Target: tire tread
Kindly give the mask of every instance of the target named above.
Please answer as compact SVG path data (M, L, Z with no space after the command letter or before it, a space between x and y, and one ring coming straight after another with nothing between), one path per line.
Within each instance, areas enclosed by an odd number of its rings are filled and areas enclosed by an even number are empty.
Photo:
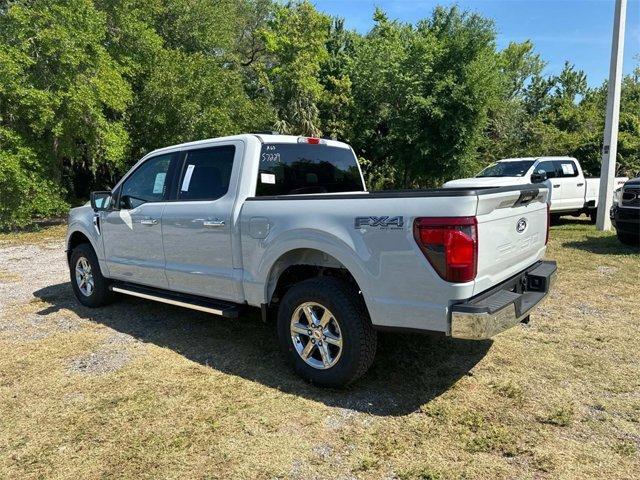
M333 312L335 316L340 315L340 322L356 321L355 330L357 334L351 338L354 342L356 363L354 369L346 375L337 375L336 379L328 378L332 375L326 375L326 379L321 380L309 378L296 369L306 378L314 383L326 386L341 387L352 383L365 374L375 359L377 340L377 333L371 324L364 300L356 289L344 280L328 276L323 276L305 280L293 286L285 295L282 303L286 305L288 297L303 295L308 291L310 296L315 292L320 292L330 298L339 309L341 313ZM287 322L286 328L288 329L289 318L283 318L279 311L278 322ZM280 325L278 329L280 337L284 337L284 326ZM290 338L281 338L281 344L284 350L285 343L290 342ZM315 372L323 372L319 370Z

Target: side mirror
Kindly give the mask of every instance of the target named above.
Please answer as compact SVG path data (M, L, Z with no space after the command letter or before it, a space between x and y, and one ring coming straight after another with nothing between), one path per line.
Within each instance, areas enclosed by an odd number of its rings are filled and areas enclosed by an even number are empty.
M96 191L91 193L90 198L91 202L91 206L94 211L102 211L106 210L110 207L111 201L111 191Z
M535 184L538 183L542 183L547 180L547 176L545 172L543 171L539 171L537 172L533 172L531 175L531 183Z

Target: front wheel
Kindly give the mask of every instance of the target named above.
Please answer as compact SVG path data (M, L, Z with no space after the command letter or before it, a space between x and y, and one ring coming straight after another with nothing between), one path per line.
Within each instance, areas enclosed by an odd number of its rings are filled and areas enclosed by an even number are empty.
M362 376L370 366L375 356L377 337L369 318L362 298L356 289L346 282L333 277L319 277L304 281L294 286L285 294L279 307L277 327L280 347L298 375L311 382L322 386L337 387L345 386Z
M620 242L626 245L633 246L640 246L640 235L635 235L619 231L617 231L617 236Z
M112 300L113 294L109 289L109 281L102 275L96 254L90 244L84 243L74 248L70 256L69 263L71 284L75 295L79 302L88 307L98 307L107 304Z

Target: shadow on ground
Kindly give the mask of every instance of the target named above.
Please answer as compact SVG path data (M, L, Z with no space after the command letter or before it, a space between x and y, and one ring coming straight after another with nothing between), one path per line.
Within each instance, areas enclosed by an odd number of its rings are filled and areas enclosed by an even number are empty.
M583 240L564 242L563 247L572 248L590 252L590 253L612 255L627 255L640 253L640 249L636 247L628 246L621 243L616 236L588 236Z
M416 411L422 405L444 392L483 358L492 342L466 342L441 336L381 334L375 363L363 379L345 390L330 390L317 388L299 379L286 364L278 349L274 328L261 322L258 314L251 312L239 320L225 319L177 307L126 297L109 306L98 309L88 309L75 300L69 282L40 289L33 294L51 305L38 313L44 316L65 308L74 311L81 317L130 335L141 341L171 349L189 359L214 369L333 406L379 415L402 415Z
M591 223L587 217L579 216L578 217L574 216L560 216L560 217L553 215L551 221L552 226L571 225L578 225L583 226L587 225Z

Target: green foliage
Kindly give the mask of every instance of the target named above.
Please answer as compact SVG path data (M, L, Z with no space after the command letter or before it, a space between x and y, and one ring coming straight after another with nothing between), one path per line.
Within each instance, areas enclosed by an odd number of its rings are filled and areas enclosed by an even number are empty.
M266 47L269 57L267 72L279 118L275 126L277 131L306 135L317 135L321 133L318 103L324 91L318 77L322 63L327 59L326 41L330 22L329 17L316 11L312 4L305 0L301 2L291 2L285 5L276 5L273 17L269 23L269 27L264 33Z
M478 16L460 12L457 8L437 8L430 19L420 22L416 27L389 20L381 10L376 11L374 28L356 46L350 74L355 106L352 122L357 133L351 140L358 150L371 160L373 169L392 176L392 183L404 187L436 185L453 176L473 171L476 166L474 155L487 120L489 109L498 99L499 84L498 57L495 51L493 26L491 22Z
M543 75L545 64L530 41L513 43L500 52L495 47L496 34L491 20L454 8L437 7L428 17L414 25L394 21L376 8L373 29L363 35L345 28L344 21L318 12L309 0L283 2L271 0L15 0L0 5L0 229L24 225L31 217L62 214L72 200L86 198L90 190L111 186L139 157L155 148L184 141L271 128L288 134L332 136L352 144L361 162L370 189L436 186L451 178L474 174L481 166L496 159L524 155L575 155L590 175L599 175L607 87L589 88L584 73L567 63L558 76ZM640 171L640 69L623 81L617 163L621 174L632 175Z
M48 179L41 189L54 195L67 185L66 173L77 167L94 172L100 164L109 168L121 162L128 148L128 135L123 122L124 113L131 101L131 89L121 75L120 67L111 57L103 46L106 29L105 16L87 0L38 0L31 2L14 2L0 18L0 125L22 141L29 154L27 159L11 160L11 154L6 153L3 160L19 169L28 169L22 176L15 170L16 179L21 178L30 185L39 177ZM5 138L0 147L3 152L10 148ZM51 205L64 205L61 198ZM0 222L9 223L4 214ZM34 198L15 202L38 201ZM42 206L34 206L35 211L40 211ZM51 181L56 188L50 188Z
M23 144L22 140L14 133L0 126L0 143L2 147L0 151L0 230L28 225L34 217L48 217L58 215L69 207L62 199L60 188L43 171L36 154Z
M225 135L267 127L269 123L269 106L256 101L250 101L245 92L239 72L224 68L214 59L200 53L190 54L175 50L165 50L157 57L154 65L146 74L145 83L137 94L135 103L131 109L131 127L133 144L139 147L139 156L155 148L188 141Z

